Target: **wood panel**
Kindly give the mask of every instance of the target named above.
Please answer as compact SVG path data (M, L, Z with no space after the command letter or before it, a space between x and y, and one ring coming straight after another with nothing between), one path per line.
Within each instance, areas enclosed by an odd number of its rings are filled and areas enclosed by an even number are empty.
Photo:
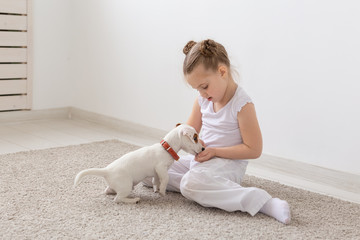
M13 110L31 109L32 103L32 19L32 0L0 0L0 111Z
M0 46L26 46L27 44L27 33L25 32L0 32Z
M27 0L27 94L26 109L30 109L32 108L33 88L33 7L32 9L33 4L33 0Z
M0 95L11 94L25 94L27 91L27 81L25 80L0 80Z
M5 63L14 62L27 62L27 48L0 48L0 62L7 62Z
M5 15L0 15L0 30L26 30L27 28L27 17L25 16L6 15Z
M17 96L0 96L0 111L9 110L15 110L26 109L27 105L27 100L26 95L19 95Z
M0 64L0 79L17 78L26 78L27 76L27 65L25 64Z
M22 14L26 14L27 12L27 1L25 0L0 0L0 13L9 13Z

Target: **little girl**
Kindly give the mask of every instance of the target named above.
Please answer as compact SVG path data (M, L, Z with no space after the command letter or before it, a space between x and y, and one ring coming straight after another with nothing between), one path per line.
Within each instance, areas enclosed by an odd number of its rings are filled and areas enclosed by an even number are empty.
M199 42L189 41L183 49L184 54L186 55L183 66L184 77L190 86L198 91L200 95L195 102L187 124L195 128L197 132L201 132L201 136L205 150L196 156L191 155L183 156L169 168L169 182L166 190L181 192L183 196L200 204L205 207L216 207L230 212L237 211L247 212L253 216L260 212L272 217L285 224L289 224L291 219L289 206L287 202L270 196L266 191L253 187L244 188L240 184L245 174L248 163L247 159L256 159L262 154L262 137L252 100L241 87L236 84L230 72L230 62L225 48L221 44L209 39Z

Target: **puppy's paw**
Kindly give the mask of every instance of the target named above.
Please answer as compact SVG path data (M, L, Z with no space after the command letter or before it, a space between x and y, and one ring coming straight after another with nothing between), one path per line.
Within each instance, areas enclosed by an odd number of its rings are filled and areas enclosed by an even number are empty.
M160 196L165 196L166 195L166 191L160 191L158 192L162 195Z

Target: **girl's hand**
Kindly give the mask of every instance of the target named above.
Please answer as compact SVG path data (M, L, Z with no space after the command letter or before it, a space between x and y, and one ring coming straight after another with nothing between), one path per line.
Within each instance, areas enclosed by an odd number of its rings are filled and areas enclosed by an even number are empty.
M205 150L195 156L195 161L199 162L203 162L207 161L216 156L216 153L215 148L206 148Z

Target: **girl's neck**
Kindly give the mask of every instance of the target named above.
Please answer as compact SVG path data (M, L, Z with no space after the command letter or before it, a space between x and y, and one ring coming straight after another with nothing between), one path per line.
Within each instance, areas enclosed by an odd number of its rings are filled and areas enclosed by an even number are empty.
M230 78L223 98L218 104L220 107L224 106L231 100L234 95L236 91L238 86L232 78Z

